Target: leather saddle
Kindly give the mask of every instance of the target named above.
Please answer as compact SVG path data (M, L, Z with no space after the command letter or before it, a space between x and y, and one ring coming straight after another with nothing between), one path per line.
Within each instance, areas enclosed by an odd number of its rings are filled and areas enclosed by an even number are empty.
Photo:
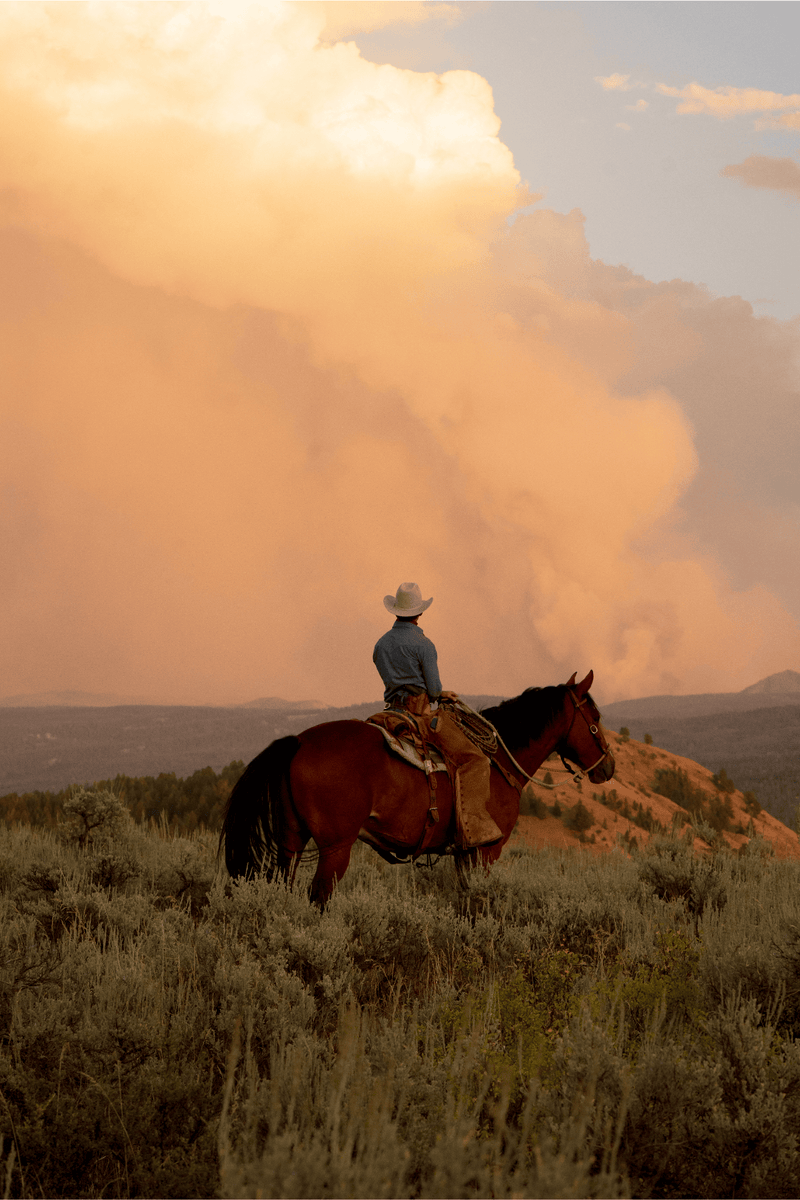
M390 751L411 765L427 774L434 772L446 772L448 767L440 751L423 734L423 723L417 721L413 715L407 712L394 709L387 709L367 718L367 723L374 725L380 729Z

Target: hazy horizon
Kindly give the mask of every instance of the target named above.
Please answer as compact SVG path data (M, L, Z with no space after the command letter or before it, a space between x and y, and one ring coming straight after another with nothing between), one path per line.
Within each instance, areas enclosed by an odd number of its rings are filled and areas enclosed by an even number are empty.
M65 690L58 692L32 693L0 697L0 707L14 707L14 701L29 702L20 706L45 706L45 698L52 698L54 706L58 705L57 697L62 697L61 703L70 704L65 698L72 697L71 705L91 707L95 701L97 706L192 706L189 701L162 701L155 698L137 697L123 697L112 694L102 694ZM216 704L208 702L198 707L223 707L262 708L266 711L283 707L296 709L321 710L328 708L349 707L332 705L323 700L309 699L293 699L282 697L256 697L249 700L242 700ZM763 683L781 680L781 676L796 676L800 685L800 673L789 669L757 681L736 692L715 694L740 695ZM773 689L767 689L772 694L800 694L800 686L795 691L781 686ZM372 703L383 704L377 695L374 699L365 697L358 701L353 702L353 706ZM645 699L649 697L621 697L621 702ZM672 693L677 697L688 694Z

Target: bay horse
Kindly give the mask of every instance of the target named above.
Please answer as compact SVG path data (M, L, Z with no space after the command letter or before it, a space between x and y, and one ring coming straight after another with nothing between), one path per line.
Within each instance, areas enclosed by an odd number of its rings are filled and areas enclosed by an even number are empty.
M380 729L357 719L319 724L300 733L278 739L251 761L229 795L219 842L230 876L245 876L264 868L270 877L278 873L292 882L306 846L313 837L319 856L310 891L310 900L323 907L347 869L354 844L360 838L390 862L407 861L427 852L442 854L452 842L453 808L452 788L448 775L440 772L433 812L427 775L389 752ZM616 766L600 724L600 715L588 691L594 678L591 670L584 680L546 688L530 688L517 697L482 711L523 770L531 776L554 750L577 765L596 784L612 778ZM497 860L517 821L522 780L517 789L506 776L520 776L501 747L496 758L503 769L491 769L488 809L504 836L490 847L456 852L456 865L483 863L486 867Z

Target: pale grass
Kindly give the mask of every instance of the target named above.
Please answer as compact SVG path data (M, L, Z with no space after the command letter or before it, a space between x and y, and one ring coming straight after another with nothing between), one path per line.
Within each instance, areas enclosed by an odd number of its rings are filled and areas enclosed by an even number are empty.
M324 913L308 905L306 867L294 892L263 877L231 884L218 867L212 834L173 838L165 822L150 831L132 824L82 849L68 830L0 829L0 1128L4 1193L8 1196L461 1196L800 1195L800 1055L793 1039L800 1031L800 887L798 864L775 861L756 847L739 859L724 853L699 866L656 838L646 855L533 853L517 842L489 875L475 871L462 892L450 861L428 868L391 868L362 846ZM685 884L684 898L664 899Z

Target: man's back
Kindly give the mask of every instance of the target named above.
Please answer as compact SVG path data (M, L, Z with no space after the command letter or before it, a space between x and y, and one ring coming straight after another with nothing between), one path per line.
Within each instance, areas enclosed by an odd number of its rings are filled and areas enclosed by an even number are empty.
M434 700L441 694L441 682L439 677L437 653L434 645L417 625L411 621L398 619L389 631L380 638L374 647L373 660L385 685L384 697L387 701L394 695L408 689L425 690Z
M410 582L400 585L395 596L384 596L384 607L396 617L394 626L374 645L373 660L385 685L384 698L388 706L413 712L417 721L424 725L427 737L442 750L454 768L455 807L458 815L458 843L468 848L492 844L502 839L502 832L486 808L490 790L490 762L466 735L451 713L440 707L433 719L427 700L457 699L455 693L442 693L436 648L417 625L418 618L430 605L433 599L423 600L418 584Z

